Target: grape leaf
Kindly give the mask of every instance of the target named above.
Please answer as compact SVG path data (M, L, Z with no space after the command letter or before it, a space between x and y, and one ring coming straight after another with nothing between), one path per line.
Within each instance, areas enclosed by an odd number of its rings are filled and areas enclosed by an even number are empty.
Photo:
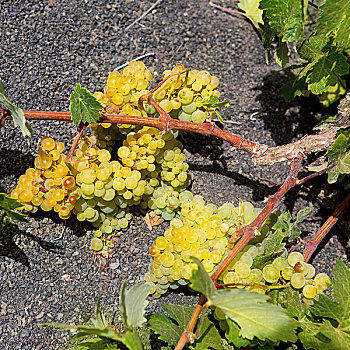
M19 108L9 101L8 97L4 89L1 79L0 80L0 103L2 103L6 109L8 109L11 113L12 118L15 126L19 126L22 132L23 136L29 136L33 134L33 131L25 117L22 109Z
M259 9L259 6L260 0L240 0L239 4L238 2L238 7L243 11L244 11L245 15L252 23L257 30L260 31L260 24L264 24L263 23L262 15L263 11Z
M170 345L176 345L191 318L194 309L186 305L162 304L162 309L169 315L171 319L163 314L157 313L150 316L148 324L148 327L153 330L158 334L160 339L166 342ZM205 318L200 329L199 336L195 341L195 343L190 346L191 349L202 350L206 350L211 348L221 350L222 348L221 337L214 325L211 321Z
M332 282L334 290L333 300L322 294L318 297L320 298L314 302L314 307L310 307L311 313L317 317L316 322L300 322L303 331L299 336L303 344L307 348L321 348L325 346L329 349L336 349L343 350L350 349L350 269L343 261L336 260L336 266L333 271L334 279ZM314 346L315 342L319 343L317 347Z
M208 301L209 304L220 308L226 315L229 318L237 323L241 329L240 334L243 338L252 339L256 337L261 340L282 341L293 341L297 340L294 330L296 326L296 321L288 317L286 312L280 307L267 302L269 298L268 296L240 289L223 290L218 290Z
M102 296L99 296L96 304L95 311L95 318L94 318L91 320L94 327L100 328L107 327L108 325L108 324L102 311L101 312L100 303L100 297Z
M190 258L197 264L198 268L199 269L193 269L192 271L192 275L190 279L191 284L190 285L191 288L196 291L201 293L207 297L208 299L216 292L216 288L213 282L206 271L205 270L201 262L198 258L194 257Z
M103 328L91 326L81 325L71 325L65 324L49 323L45 323L40 326L53 326L59 328L63 330L76 330L79 332L75 336L68 341L67 344L73 343L78 341L86 337L90 337L97 336L103 338L105 338L116 341L123 341L122 337L117 335L116 331L112 328L106 328L108 327Z
M259 8L264 11L265 17L268 22L270 27L283 42L287 42L298 41L302 36L304 31L305 13L307 5L307 0L261 0Z
M335 41L337 44L340 51L344 51L350 48L350 1L348 0L327 0L318 8L321 12L319 17L317 21L316 31L321 34L326 34L334 32L335 36Z
M341 83L338 81L336 85L332 86L329 87L325 92L318 96L319 101L326 107L329 107L331 104L340 99L341 95L342 96L346 93L346 89L343 87L347 85L344 79L340 79ZM336 116L332 118L336 119Z
M299 291L297 291L291 288L286 288L278 291L278 295L277 300L280 305L285 309L290 316L291 317L295 317L299 320L303 318L307 314L309 309L307 305L300 300L300 295Z
M274 53L274 57L276 62L279 66L284 67L289 61L289 51L286 43L279 40L277 47Z
M241 337L239 333L240 333L240 329L236 323L229 319L227 319L227 322L229 329L226 333L226 337L229 342L234 344L236 348L238 348L250 346L254 345L252 340L249 340Z
M109 349L111 348L107 346L111 343L107 340L102 339L98 338L93 338L80 342L79 344L75 344L74 346L69 348L69 350L104 350Z
M333 271L334 279L332 282L334 290L334 300L333 300L322 294L319 296L319 300L315 300L314 308L312 308L312 313L317 316L327 318L331 318L336 320L339 324L339 331L344 325L349 333L350 331L350 268L344 263L342 261L336 260L336 266ZM349 335L350 338L350 332Z
M294 79L293 79L282 86L281 91L281 93L287 102L288 102L292 101L295 97L300 96L308 89L306 82L306 76L298 76Z
M339 172L342 174L350 174L350 152L347 152L339 161L338 166Z
M329 87L338 84L338 78L343 75L347 74L349 71L349 66L346 61L346 57L333 46L333 38L322 35L315 35L304 41L298 46L298 51L301 58L306 60L310 63L299 73L299 79L304 76L306 76L306 82L310 91L316 94L320 94L328 90Z
M71 101L70 107L71 117L73 122L77 127L81 123L93 123L98 121L101 116L99 110L103 108L100 102L84 88L83 89L79 83L75 85L74 92L70 96L69 100Z
M24 215L12 210L22 206L22 204L15 199L9 197L4 193L0 193L0 209L2 208L8 216L18 221L25 222L29 222L29 219Z
M281 229L283 237L282 240L287 237L290 237L292 241L296 241L300 235L301 231L296 225L300 223L306 219L311 213L316 208L310 207L305 207L298 212L296 220L291 223L292 217L289 211L278 216L277 220L272 229L276 230ZM273 238L276 240L278 237L277 244L280 240L280 236L275 233L270 237L267 238ZM269 250L278 250L278 246L277 248L271 249ZM273 236L274 234L276 237Z
M320 325L316 323L299 321L299 323L303 331L298 334L298 336L302 343L305 350L312 349L331 349L328 346L330 339L325 336L321 333L320 334L319 329Z
M229 102L230 101L226 100L219 102L218 96L212 95L205 98L201 101L203 105L204 106L211 110L215 111L216 114L220 122L223 124L223 122L219 108L229 106Z
M122 335L123 339L123 344L127 346L129 350L142 350L144 349L139 333L135 331L130 331L132 332L126 332L126 333Z
M342 159L344 156L345 158L345 162L347 162L347 153L350 149L350 138L348 138L342 133L337 136L337 137L334 142L328 150L327 152L328 164L331 164ZM334 167L327 172L328 176L328 181L330 184L334 183L338 180L340 173L339 164L335 167Z
M119 304L123 323L126 329L131 330L142 325L146 320L144 317L145 309L149 302L146 299L149 294L149 292L152 288L152 286L142 283L136 284L132 286L128 289L126 289L127 280L125 280L122 285L120 292Z

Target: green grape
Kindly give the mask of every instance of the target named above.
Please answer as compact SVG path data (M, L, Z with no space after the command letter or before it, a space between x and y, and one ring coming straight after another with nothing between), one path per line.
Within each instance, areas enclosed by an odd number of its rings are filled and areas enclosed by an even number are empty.
M315 286L308 284L303 287L302 293L305 298L311 299L315 298L317 293L316 290Z
M276 257L272 263L272 265L278 269L280 271L287 267L287 261L281 257L277 257L277 259Z
M235 271L239 277L240 279L249 277L250 273L251 273L250 266L247 264L243 262L238 262L235 267Z
M314 281L316 284L322 286L323 289L327 289L331 285L331 281L329 277L326 273L320 273L315 276Z
M160 259L161 263L164 267L170 267L172 266L175 259L174 258L174 254L173 254L169 252L165 251L160 255Z
M284 267L286 268L283 268L281 272L282 278L284 278L286 280L290 280L293 274L294 274L294 270L293 269L289 267Z
M207 117L207 115L204 111L198 110L196 110L192 113L191 118L192 122L197 123L204 123Z
M94 251L98 251L102 250L103 246L103 241L100 239L96 237L93 237L91 241L91 247Z
M258 282L263 281L264 277L263 272L261 270L257 269L252 269L251 272L251 276L253 276L253 282Z
M294 267L296 263L300 262L304 262L304 259L302 254L298 252L293 252L288 255L288 264L292 267Z
M238 283L240 280L240 278L236 272L230 271L226 273L224 277L223 282L225 284Z
M290 280L291 284L292 287L296 289L300 289L301 288L305 285L306 281L304 276L300 273L294 273L291 278Z
M263 269L263 276L266 282L271 283L275 283L279 280L280 276L280 272L279 271L274 265L270 264L268 265L266 265Z
M157 237L155 241L155 245L161 250L164 250L168 242L166 238L161 236L159 237Z
M242 254L239 261L244 263L248 265L250 267L251 267L253 263L253 259L249 252L246 252Z

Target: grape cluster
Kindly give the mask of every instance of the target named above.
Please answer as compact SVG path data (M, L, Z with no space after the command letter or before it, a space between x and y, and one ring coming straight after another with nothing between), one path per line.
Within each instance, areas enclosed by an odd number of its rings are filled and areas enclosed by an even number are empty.
M210 75L208 71L186 70L182 64L178 64L171 70L167 70L162 74L163 79L169 77L154 93L154 97L165 112L169 113L171 117L184 121L190 122L201 123L205 122L208 118L212 116L212 111L204 107L202 103L203 99L213 95L219 98L220 94L217 88L219 84L219 79L215 76ZM178 74L168 77L170 75L175 73L179 73Z
M181 217L172 219L170 223L170 228L165 231L163 236L158 237L150 248L149 253L152 258L152 262L149 268L149 272L145 274L145 280L154 287L151 292L155 298L167 292L168 288L176 289L179 285L184 285L188 284L192 273L191 260L190 256L194 256L200 259L205 269L208 273L212 273L217 265L219 265L228 252L227 244L232 234L243 225L246 225L256 218L257 212L251 204L247 202L241 202L237 208L233 204L227 203L218 208L212 204L206 205L202 196L196 195L195 197L190 191L185 191L180 194L178 199L181 210Z
M179 205L181 209L181 217L172 219L170 223L170 228L164 232L164 236L158 237L148 251L153 260L145 277L146 282L154 286L151 292L155 298L167 292L168 288L176 288L180 285L188 285L194 265L192 265L191 256L198 258L202 263L205 270L211 274L227 255L229 251L227 245L231 236L239 228L253 221L258 213L251 203L241 201L237 208L229 202L218 208L211 203L206 206L202 196L193 196L191 192L185 191L179 195ZM297 252L288 253L285 249L275 258L268 258L263 264L259 263L254 267L256 259L266 256L265 249L265 239L261 243L254 245L247 245L234 259L220 277L219 281L228 287L241 288L264 294L275 286L283 284L301 292L302 299L305 303L312 304L312 300L330 286L330 279L326 274L322 273L315 276L315 270L313 266L304 262L302 254Z
M20 176L18 184L11 193L11 197L17 199L24 204L26 210L32 212L36 212L39 206L44 211L53 210L58 213L60 218L64 219L68 219L74 206L81 194L79 187L76 184L75 178L71 175L70 170L65 163L65 156L63 153L65 147L62 142L55 142L51 137L43 137L38 150L39 155L36 157L34 162L35 168L30 168L26 170L25 174Z
M152 210L166 220L174 219L179 211L183 211L181 218L186 222L192 220L185 217L193 198L185 190L190 183L189 167L180 142L176 139L178 132L161 133L156 128L105 123L92 123L91 134L82 141L71 160L66 164L63 143L54 141L51 137L44 137L39 148L39 154L35 161L35 168L30 168L20 177L19 182L11 195L23 203L26 211L35 212L39 207L44 211L55 210L62 219L68 219L73 211L79 221L88 221L97 229L92 242L92 248L98 251L112 245L111 236L127 228L132 216L129 209L135 205L142 211ZM203 98L213 95L219 97L218 87L219 79L205 71L188 71L181 65L177 65L171 70L163 72L163 78L169 77L153 94L154 98L164 110L180 120L204 122L211 112L202 105ZM120 72L111 72L103 91L93 94L103 107L102 113L108 113L138 116L158 117L159 113L149 102L143 102L143 108L139 108L138 101L141 96L147 93L154 74L141 62L131 62Z
M185 155L181 152L182 144L175 139L172 132L161 134L157 128L144 127L137 132L131 131L125 138L122 145L115 152L111 152L107 149L99 149L95 137L87 138L80 142L75 154L66 166L63 144L50 138L44 137L39 148L39 155L35 160L35 169L30 168L20 177L19 182L11 195L23 203L27 211L34 212L40 207L44 210L54 209L62 219L68 219L72 210L79 221L88 221L97 229L91 243L92 249L96 251L107 250L112 246L111 235L119 234L128 228L132 215L129 211L130 207L137 206L144 211L149 209L154 210L166 220L173 218L179 209L178 200L180 194L189 184L188 166Z

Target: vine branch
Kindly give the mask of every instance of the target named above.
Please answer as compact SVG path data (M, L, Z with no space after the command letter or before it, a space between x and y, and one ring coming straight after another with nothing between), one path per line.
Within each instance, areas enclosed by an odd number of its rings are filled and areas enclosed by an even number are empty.
M303 254L305 262L308 262L318 245L340 218L350 206L350 192L336 210L332 214L327 220L313 237L309 240L305 246L304 252Z

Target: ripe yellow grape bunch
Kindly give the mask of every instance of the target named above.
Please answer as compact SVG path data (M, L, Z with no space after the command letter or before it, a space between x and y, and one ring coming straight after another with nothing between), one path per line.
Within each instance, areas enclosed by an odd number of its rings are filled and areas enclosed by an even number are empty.
M206 71L192 70L188 70L182 64L178 64L171 70L163 71L162 78L167 80L154 91L153 96L155 100L164 111L170 114L171 117L184 121L190 121L198 123L202 123L213 116L214 111L209 108L204 107L202 103L203 99L210 96L220 97L220 92L218 91L219 79L215 76ZM130 62L128 66L124 68L122 72L113 71L110 74L103 92L96 92L94 95L98 101L103 105L105 113L110 113L134 116L141 116L158 117L159 115L155 108L147 102L142 103L144 110L140 111L138 107L138 101L141 96L148 93L151 80L153 79L153 73L141 62ZM117 125L106 123L93 125L93 131L97 141L97 145L102 148L111 149L116 141L123 139L122 134L127 134L132 130L138 130L139 127L128 125Z
M20 176L18 184L11 193L11 197L17 199L24 204L25 211L36 212L39 206L44 211L53 210L58 213L60 218L65 219L69 218L76 202L80 195L80 191L68 167L65 163L65 156L62 152L66 149L62 142L55 142L51 137L43 137L38 150L39 155L36 157L34 162L35 168L30 168L26 170L25 174Z
M220 93L217 88L219 84L219 79L215 76L206 71L190 70L186 70L182 64L178 64L171 70L167 70L162 74L163 79L169 77L153 94L156 101L171 117L183 121L199 123L204 123L207 119L211 119L213 115L213 111L203 106L202 100L210 96L220 97ZM179 74L173 75L175 73Z
M160 133L158 129L146 127L105 123L92 123L90 137L80 141L74 155L66 165L64 153L65 146L60 142L55 142L51 137L43 137L38 150L39 155L35 160L34 168L30 168L20 177L18 185L10 194L24 204L25 211L34 212L40 208L45 211L55 210L62 219L68 219L73 211L79 221L88 221L97 229L91 244L93 250L99 251L112 246L111 237L126 229L132 217L129 208L136 205L144 212L152 210L166 220L172 220L180 210L185 210L181 194L188 186L191 179L188 173L189 167L182 149L182 145L176 138L179 132ZM153 97L160 106L174 118L202 123L209 117L211 112L202 105L203 98L213 95L219 97L218 87L219 79L205 71L189 70L180 64L162 74L162 78L166 80L153 91ZM120 72L110 72L104 91L93 94L103 107L101 112L137 116L159 117L158 111L149 103L144 101L141 111L138 105L139 98L150 91L150 83L154 74L141 62L131 62Z
M158 237L150 248L149 253L152 259L149 271L145 276L145 280L154 287L151 291L154 297L159 297L167 292L169 288L175 289L182 285L188 285L192 272L191 256L197 257L202 263L206 271L211 274L229 252L227 245L231 236L238 229L254 220L258 212L249 202L241 202L237 208L232 203L227 203L219 207L213 204L206 204L202 196L194 196L190 191L185 191L180 194L179 198L181 209L181 216L171 220L169 229L165 231L163 236Z
M145 276L146 282L154 287L150 292L156 298L167 292L169 288L175 289L182 285L188 285L193 270L198 266L192 262L191 256L198 258L202 263L205 270L211 275L231 250L227 246L231 236L240 228L252 222L258 213L251 203L241 201L238 207L230 203L226 203L219 208L212 204L206 205L202 196L193 196L191 192L185 191L179 195L181 211L181 218L174 218L170 223L170 228L166 230L163 236L157 237L149 251L152 261ZM218 282L233 288L243 288L256 292L264 294L275 287L292 288L300 292L301 299L307 304L312 304L314 299L332 284L327 274L321 273L315 276L315 268L310 264L304 262L303 255L298 252L292 252L288 255L284 248L275 258L265 251L265 238L261 243L246 246L237 255L220 277Z

